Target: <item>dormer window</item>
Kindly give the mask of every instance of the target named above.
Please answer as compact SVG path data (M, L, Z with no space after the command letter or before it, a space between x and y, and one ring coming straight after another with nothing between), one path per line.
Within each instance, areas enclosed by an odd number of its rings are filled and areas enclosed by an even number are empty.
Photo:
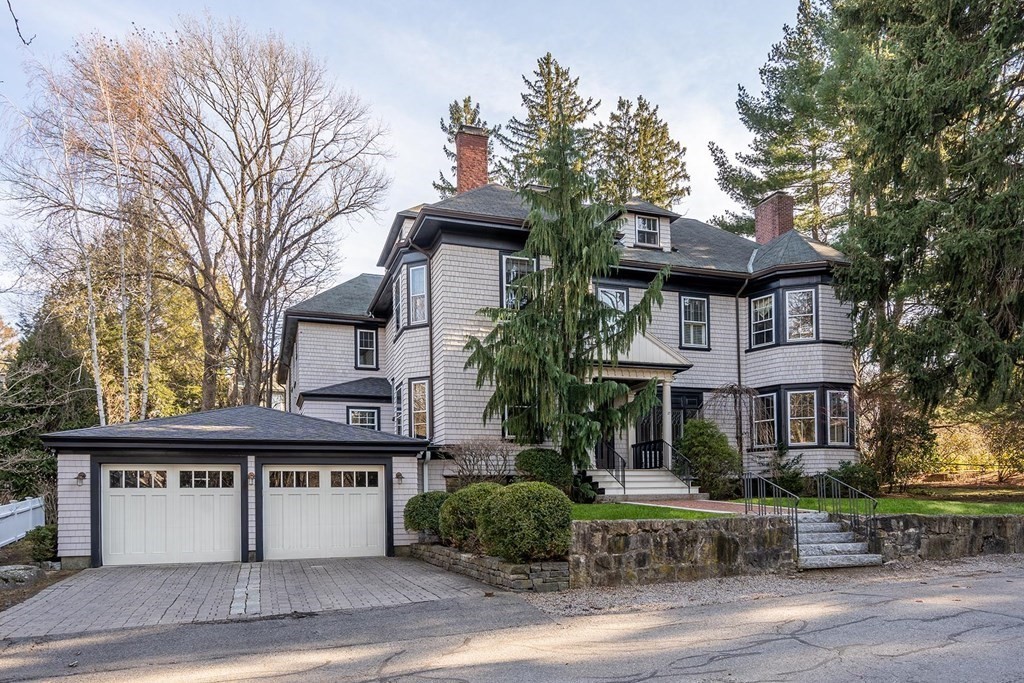
M660 246L659 225L659 220L655 217L637 215L636 218L636 243L640 245L649 246Z

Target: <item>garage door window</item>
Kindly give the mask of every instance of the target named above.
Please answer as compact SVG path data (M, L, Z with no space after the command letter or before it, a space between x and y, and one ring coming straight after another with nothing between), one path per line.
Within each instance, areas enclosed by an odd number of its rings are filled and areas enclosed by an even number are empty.
M162 489L167 487L167 470L122 470L109 470L109 488L114 489L126 488L130 489L141 488L153 488Z
M179 487L184 489L187 488L208 488L212 489L221 488L234 488L234 472L230 471L188 470L182 470L179 475Z
M375 488L379 487L379 471L331 471L331 488Z
M270 488L319 488L320 484L320 475L319 471L310 471L301 470L297 471L271 471L269 474L269 484Z

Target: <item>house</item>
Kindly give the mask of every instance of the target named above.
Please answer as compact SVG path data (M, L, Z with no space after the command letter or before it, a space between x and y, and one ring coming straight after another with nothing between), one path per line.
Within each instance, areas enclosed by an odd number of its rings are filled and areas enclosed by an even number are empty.
M477 312L484 307L520 305L514 280L542 264L519 256L528 234L527 209L515 191L487 182L486 134L468 126L457 133L457 195L395 214L378 261L384 275L363 274L289 309L285 314L279 379L286 388L285 412L249 406L44 435L44 444L58 456L58 554L69 566L254 560L395 554L416 539L403 526L404 503L419 491L442 489L453 469L444 447L471 441L509 439L499 420L483 424L482 415L489 393L466 367L466 338L485 335L491 323ZM610 306L626 310L662 267L672 272L650 326L604 374L638 389L653 380L660 384L661 406L594 448L593 467L586 472L607 495L687 495L693 492L665 467L686 421L700 413L716 421L743 454L746 469L756 470L779 442L803 456L804 469L814 473L855 457L850 311L836 300L831 284L834 267L844 261L842 254L793 231L793 199L778 192L757 206L757 240L752 241L637 199L622 207L621 262L612 277L594 283L595 292Z
M815 473L855 458L850 308L838 302L832 287L833 268L846 260L840 252L793 231L793 198L776 192L756 207L756 241L745 238L637 199L624 205L620 263L613 277L594 283L596 293L611 306L625 309L638 299L657 271L668 266L671 273L646 335L637 336L627 354L604 373L639 388L654 378L661 386L662 406L607 443L595 444L593 478L609 493L687 493L684 485L664 469L666 446L679 436L686 420L700 413L716 421L742 453L746 470L757 471L780 443L801 457L806 472ZM286 313L279 379L285 386L289 411L430 441L432 448L420 462L420 489L442 489L452 464L443 459L444 446L475 440L507 438L499 421L481 421L489 390L477 388L474 370L466 370L466 338L485 335L491 324L477 312L486 307L518 305L514 279L540 265L518 255L528 235L527 208L515 191L487 182L486 134L479 128L463 127L456 138L457 193L450 198L397 213L377 261L385 275L360 275L293 308ZM614 474L615 462L629 470L631 485L621 486Z

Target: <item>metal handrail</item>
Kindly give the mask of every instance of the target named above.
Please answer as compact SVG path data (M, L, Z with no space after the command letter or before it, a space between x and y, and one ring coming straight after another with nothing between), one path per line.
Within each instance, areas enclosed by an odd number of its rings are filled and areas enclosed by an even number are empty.
M794 530L794 551L799 561L799 505L800 497L766 478L758 475L748 473L743 476L743 493L745 514L755 514L761 516L773 515L786 517L792 525Z
M669 471L687 486L687 493L690 494L694 477L692 465L690 460L669 443L664 441L662 442L668 451Z
M599 442L595 449L595 464L599 469L603 469L609 473L618 483L622 487L623 495L626 491L626 478L627 460L615 450L614 446L606 442Z
M867 494L826 473L821 473L816 476L817 490L817 507L819 512L823 512L840 517L848 522L854 530L865 536L869 542L872 541L878 501Z

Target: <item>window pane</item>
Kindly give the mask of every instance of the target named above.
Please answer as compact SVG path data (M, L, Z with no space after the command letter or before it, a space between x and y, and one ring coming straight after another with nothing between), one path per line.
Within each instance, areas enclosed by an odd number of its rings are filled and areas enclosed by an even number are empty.
M111 470L109 473L109 488L123 488L123 471L119 470Z
M409 269L409 275L410 323L417 323L426 321L426 268L423 266L417 266Z
M599 300L603 303L616 310L621 312L625 312L627 308L626 303L627 296L624 290L608 288L598 288L598 294Z
M426 382L415 382L411 384L412 392L412 432L412 436L419 438L427 438L428 412L428 407L427 386Z
M349 488L355 486L355 482L354 473L351 471L345 471L343 474L343 483L344 487Z
M637 238L637 242L641 244L650 245L655 245L659 244L658 226L658 221L656 218L641 216L636 216Z
M275 488L281 487L282 480L281 476L281 472L277 471L271 471L269 474L269 483L270 487Z
M233 488L233 471L222 471L221 474L221 484L222 488Z
M124 472L124 488L138 488L138 472L133 470L129 470Z
M179 488L185 489L188 488L192 488L192 471L179 471Z
M308 474L308 486L311 488L319 488L320 484L319 471L309 471Z
M301 488L307 487L307 473L303 471L295 472L295 486Z
M193 471L193 488L206 488L207 480L207 475L206 471Z
M789 420L790 440L791 444L803 444L814 443L816 439L815 392L794 392L789 394Z
M291 488L295 487L295 479L294 472L290 471L282 472L282 486L286 488Z
M379 486L379 473L375 471L367 472L367 487L375 488Z
M163 489L166 488L167 482L167 471L162 470L160 471L155 471L152 473L153 477L153 488Z
M787 302L787 340L814 339L814 296L812 290L805 291L787 292L786 298Z
M149 471L139 471L139 488L152 488L152 473Z
M392 296L393 314L395 321L396 330L401 328L402 324L400 286L397 278L392 287Z
M355 473L355 477L356 487L365 488L366 486L366 471L360 471Z
M332 488L337 488L342 487L342 472L338 471L332 471L330 475L330 484Z
M518 308L527 304L529 300L527 289L521 284L515 284L519 278L535 270L533 259L519 257L503 256L503 282L504 292L502 305L507 308Z

